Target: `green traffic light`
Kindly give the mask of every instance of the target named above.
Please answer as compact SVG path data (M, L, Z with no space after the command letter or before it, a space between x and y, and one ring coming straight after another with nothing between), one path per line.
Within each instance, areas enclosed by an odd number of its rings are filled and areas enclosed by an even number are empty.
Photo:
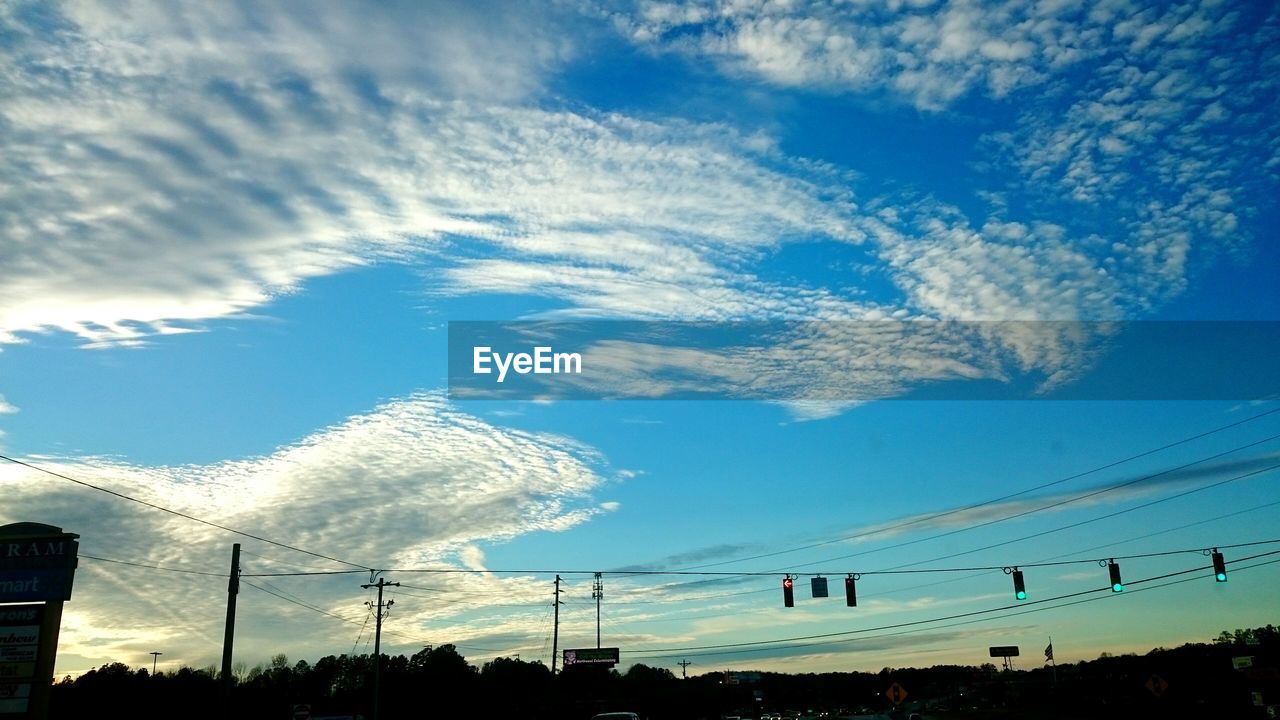
M1118 593L1123 591L1124 587L1121 583L1116 583L1112 585L1112 591Z
M1025 600L1027 597L1027 592L1019 590L1016 594L1016 598L1019 600Z
M1215 549L1212 555L1213 565L1215 572L1215 578L1218 583L1227 582L1227 573L1225 565L1225 560L1223 554L1219 552Z

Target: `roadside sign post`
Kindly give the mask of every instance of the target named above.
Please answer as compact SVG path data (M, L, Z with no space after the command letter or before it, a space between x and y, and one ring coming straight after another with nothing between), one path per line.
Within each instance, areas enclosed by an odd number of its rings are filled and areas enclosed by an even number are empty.
M1017 657L1021 654L1018 646L991 646L989 649L990 657L994 658L998 657L1003 658L1003 669L1007 671L1012 670L1013 666L1010 657Z
M48 714L48 700L53 678L63 602L70 599L78 548L78 535L64 532L58 527L36 523L15 523L0 527L0 718L22 718L30 720L44 720Z
M898 682L894 682L885 692L886 697L896 706L901 704L906 698L908 693Z
M599 648L567 649L563 651L563 666L567 668L573 665L585 665L602 666L611 668L618 664L620 656L619 648Z

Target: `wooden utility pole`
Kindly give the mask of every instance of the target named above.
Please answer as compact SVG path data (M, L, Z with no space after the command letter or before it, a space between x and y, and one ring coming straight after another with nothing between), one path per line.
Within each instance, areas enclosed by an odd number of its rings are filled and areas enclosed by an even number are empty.
M223 717L229 720L232 716L231 707L231 690L233 681L232 670L232 662L236 604L239 586L240 574L240 568L239 564L241 545L236 542L233 547L229 576L227 609L224 638L221 675L223 711Z
M686 658L677 664L681 666L682 670L682 679L687 679L687 667L693 663L689 662Z
M592 597L596 602L597 636L597 649L601 648L600 616L601 604L603 593L602 574L596 571Z
M553 675L555 675L557 666L558 646L559 608L561 603L559 599L560 593L560 585L561 579L558 573L555 578L554 610L553 645L552 665L551 668Z
M378 588L378 594L375 618L376 618L375 633L375 658L373 682L372 720L379 720L380 692L380 667L381 663L380 642L380 637L383 618L385 617L384 611L383 594L384 588L388 586L399 586L399 582L388 582L383 578L379 578L376 583L362 584L361 587L366 589L374 587ZM394 600L389 600L385 605L388 611Z

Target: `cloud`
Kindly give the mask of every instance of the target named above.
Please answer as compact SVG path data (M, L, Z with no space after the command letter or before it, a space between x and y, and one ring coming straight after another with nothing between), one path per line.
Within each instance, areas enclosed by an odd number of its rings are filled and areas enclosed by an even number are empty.
M430 12L430 19L288 5L265 9L151 8L141 3L108 14L91 5L71 5L63 15L21 4L8 9L15 42L6 57L2 176L24 180L0 206L12 253L0 272L0 341L17 341L19 333L58 328L92 343L142 343L149 335L197 330L204 321L243 313L320 276L376 262L411 260L444 265L441 287L451 292L558 292L566 302L602 311L730 315L800 307L787 288L748 292L751 275L731 268L783 239L819 235L856 242L846 190L832 189L820 168L810 172L732 128L537 107L520 103L570 52L553 23L523 23L518 12L492 24L476 11ZM378 37L383 52L367 55L367 38ZM407 28L432 28L426 39Z
M484 9L392 8L386 14L288 4L252 9L155 7L139 2L107 14L94 5L71 5L62 11L11 3L3 16L13 39L4 54L1 177L23 178L0 204L9 259L0 269L0 344L50 329L74 333L89 347L145 344L152 336L198 331L213 319L242 316L318 277L376 263L414 263L434 295L517 295L548 300L550 316L731 321L766 318L844 320L884 318L1106 320L1147 314L1185 289L1201 247L1241 247L1251 181L1240 143L1277 158L1269 76L1243 70L1276 65L1274 17L1231 48L1224 45L1248 20L1225 8L1188 4L1135 15L1019 1L993 7L977 2L840 6L819 4L641 3L612 21L638 44L711 57L737 73L757 72L783 85L898 94L924 108L939 108L977 91L994 100L1020 92L1016 123L986 134L990 173L1018 173L1026 189L1002 193L982 188L978 206L912 194L857 198L851 171L783 153L778 138L721 124L600 112L550 97L545 83L584 51L571 41L584 18L520 5L491 22ZM983 355L1011 350L1022 367L1062 384L1089 364L1092 338L1033 339L1000 334L976 351L962 345L948 364L911 362L905 380L1001 377ZM836 252L858 246L890 288L873 299L859 288L861 280L814 282L779 276L773 263L785 245L820 244ZM901 392L903 369L864 362L832 373L804 373L797 417L826 417L850 406L828 402L822 388L854 378L869 398ZM818 335L728 361L735 378L786 369L779 359L828 340ZM645 362L679 370L697 358L673 351ZM1086 67L1095 78L1077 87L1059 81ZM1118 215L1079 208L1114 201ZM671 390L645 367L654 394ZM371 36L386 50L371 57L364 51Z
M183 512L370 567L484 567L480 543L498 543L531 533L564 531L601 513L591 495L604 481L599 454L567 438L498 428L458 411L436 395L417 395L391 402L263 457L200 466L144 467L102 458L26 458L40 466ZM83 558L61 642L73 652L105 660L129 657L180 635L192 639L174 659L199 665L218 656L222 596L230 543L243 542L246 552L243 563L246 574L351 568L225 533L9 464L0 470L7 488L3 522L54 519L68 531L80 533L80 554L211 572L213 576L173 574ZM315 612L254 591L242 600L241 648L266 656L276 638L269 619L284 617L319 628L312 645L297 652L316 652L355 632L333 619L317 618ZM528 578L498 578L474 574L443 597L455 603L433 603L415 613L411 604L396 605L407 616L401 628L419 638L436 636L444 624L424 622L497 602L509 593L531 594L536 582ZM359 586L366 574L301 578L246 578L297 597L328 612L360 622ZM480 602L458 604L457 598L478 598Z
M0 393L0 415L7 414L13 414L18 412L20 409L5 400L4 396Z
M740 3L715 0L682 4L643 0L608 15L624 38L655 52L680 54L712 63L728 76L862 97L894 97L928 111L942 111L977 95L1016 118L1016 129L989 131L988 181L996 188L1008 182L1005 172L1019 173L1022 222L1014 222L994 211L986 223L956 219L955 209L935 200L930 207L903 208L903 199L880 198L913 229L897 237L873 227L864 229L886 243L880 252L916 309L949 317L1061 317L1063 313L1102 319L1119 312L1145 313L1183 292L1198 260L1247 246L1241 219L1256 212L1253 199L1274 193L1274 169L1280 162L1276 69L1280 69L1280 17L1272 10L1193 0L1151 9L1120 2L1084 6L1058 2L956 0L942 3ZM1005 232L1033 217L1072 218L1054 238L1035 231L1014 238Z
M737 3L713 0L680 5L661 1L644 0L610 16L621 34L641 46L708 59L729 74L752 76L782 87L812 87L836 92L887 93L904 98L921 109L940 110L973 91L999 99L1018 89L1043 83L1049 75L1099 51L1104 40L1102 22L1083 22L1083 12L1060 3L1011 2L883 3Z

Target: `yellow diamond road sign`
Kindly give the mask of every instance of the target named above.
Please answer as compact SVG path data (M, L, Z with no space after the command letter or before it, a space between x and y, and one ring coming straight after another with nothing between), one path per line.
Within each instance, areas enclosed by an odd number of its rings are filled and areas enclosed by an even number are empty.
M1152 674L1144 685L1151 693L1157 697L1162 696L1168 687L1168 683L1163 678L1156 674Z
M904 701L908 694L902 686L899 683L895 682L886 690L885 695L896 705L900 704Z

